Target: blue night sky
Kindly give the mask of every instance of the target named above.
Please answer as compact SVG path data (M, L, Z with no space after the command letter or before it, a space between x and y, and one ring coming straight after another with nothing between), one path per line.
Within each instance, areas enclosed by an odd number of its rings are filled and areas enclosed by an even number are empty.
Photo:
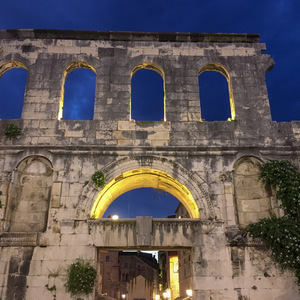
M0 0L0 29L51 29L121 31L180 32L237 33L260 33L262 42L267 44L266 53L271 55L275 61L275 67L266 76L270 103L273 120L278 122L296 120L300 120L300 56L300 2L296 0L267 0L263 1L253 0L153 0L149 1L133 0L39 0L16 0L12 1ZM136 96L132 95L132 101L137 101L136 111L131 112L135 120L162 119L162 111L152 112L153 105L145 106L145 103L151 103L160 97L161 91L154 91L149 85L145 94L145 88L139 81L151 76L151 82L157 82L158 86L163 84L157 73L153 76L152 71L144 73L140 71L133 76L132 83L132 90L136 89ZM146 199L143 203L151 203L151 213L155 218L162 210L167 215L173 214L178 202L168 199L168 203L172 203L170 211L165 211L161 202L166 196L148 188L146 193L142 191L136 195L137 191L132 191L124 195L124 209L120 214L125 217L135 213L131 207L139 207L134 199ZM222 95L226 92L226 84L223 90L213 88L210 77L199 81L201 103L214 100L205 98L205 88L217 91L212 97L218 104L220 112L225 112L230 109L222 99ZM14 99L16 92L8 88L7 82L11 75L16 81L16 75L6 73L0 80L0 98L1 105L0 118L12 118L9 106L4 106L11 101L1 101L5 97L11 92ZM89 98L94 98L94 91L90 91L88 96L83 96L86 92L79 87L74 91L70 90L70 96L65 96L66 104L69 97L77 97L76 103L83 101L82 107L88 107L85 102ZM73 107L73 111L79 111L83 115L65 116L63 118L82 118L91 119L93 111L82 111ZM70 85L74 87L78 75L75 70L70 73ZM212 118L209 112L203 107L202 115L209 122ZM20 82L26 82L26 76L18 74ZM87 76L92 83L95 78L90 72ZM213 78L216 84L225 78ZM141 209L139 215L148 215L143 210L145 205ZM228 118L220 115L219 120ZM220 108L222 102L225 106ZM24 90L19 92L24 95ZM113 210L119 210L116 206Z

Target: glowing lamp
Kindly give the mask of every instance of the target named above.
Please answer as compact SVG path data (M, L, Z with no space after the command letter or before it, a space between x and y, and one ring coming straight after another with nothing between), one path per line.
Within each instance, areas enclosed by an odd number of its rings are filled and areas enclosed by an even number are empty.
M119 219L119 216L118 215L114 215L113 214L112 219L115 220ZM122 296L123 296L123 295L122 294Z
M192 291L193 290L190 289L186 290L187 297L188 296L192 296Z

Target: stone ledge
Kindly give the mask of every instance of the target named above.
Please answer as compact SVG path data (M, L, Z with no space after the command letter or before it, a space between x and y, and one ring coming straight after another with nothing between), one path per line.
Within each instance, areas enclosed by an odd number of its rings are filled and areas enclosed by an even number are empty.
M0 233L0 246L3 247L24 246L36 246L38 245L39 237L39 233L35 232L34 233L16 232L2 232L4 233Z

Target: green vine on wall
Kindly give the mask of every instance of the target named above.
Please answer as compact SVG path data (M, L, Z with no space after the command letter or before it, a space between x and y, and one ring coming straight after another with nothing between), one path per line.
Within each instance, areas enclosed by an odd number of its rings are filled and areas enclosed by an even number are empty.
M90 294L93 290L97 274L97 273L93 266L91 266L90 262L84 260L79 258L76 262L70 265L67 270L67 281L65 285L66 289L72 296L82 294Z
M96 187L101 188L103 188L105 184L106 179L104 175L101 171L96 171L92 176L91 178L94 183Z
M271 250L273 258L283 270L288 269L294 271L299 287L300 285L300 226L299 222L300 192L300 175L296 168L286 161L271 160L262 165L261 169L260 178L267 188L271 188L276 190L276 198L281 201L281 207L284 212L284 217L279 217L273 216L270 218L263 219L256 223L250 224L248 227L248 231L251 237L261 239L267 248Z

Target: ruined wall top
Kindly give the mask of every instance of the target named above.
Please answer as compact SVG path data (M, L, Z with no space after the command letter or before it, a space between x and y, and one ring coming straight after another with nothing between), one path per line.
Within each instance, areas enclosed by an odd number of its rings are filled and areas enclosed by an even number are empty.
M259 34L233 33L173 33L163 32L165 33L155 32L126 32L104 31L87 31L65 30L28 29L10 29L6 30L0 30L0 39L62 39L95 40L127 41L146 41L169 42L199 42L222 43L259 43Z
M0 30L0 78L8 69L21 68L27 70L27 80L21 119L16 120L22 128L24 135L12 143L48 145L58 143L75 145L146 146L220 146L225 147L239 146L259 145L263 147L277 144L290 145L294 143L292 126L297 130L300 125L290 124L280 125L272 123L265 77L265 73L273 67L274 62L270 55L262 53L266 48L264 43L260 43L259 34L185 33L167 33L57 30L31 29ZM162 77L164 92L164 114L162 118L151 123L139 123L131 114L131 82L133 74L144 68L156 71ZM66 110L64 106L64 83L69 73L76 68L87 68L96 74L94 113L91 118L82 120L66 119L60 113ZM225 77L228 87L228 96L226 100L230 105L230 113L227 120L210 122L205 120L205 116L202 112L203 106L199 94L199 85L198 78L207 71L216 71ZM0 120L3 129L8 120ZM221 109L215 105L212 110Z

